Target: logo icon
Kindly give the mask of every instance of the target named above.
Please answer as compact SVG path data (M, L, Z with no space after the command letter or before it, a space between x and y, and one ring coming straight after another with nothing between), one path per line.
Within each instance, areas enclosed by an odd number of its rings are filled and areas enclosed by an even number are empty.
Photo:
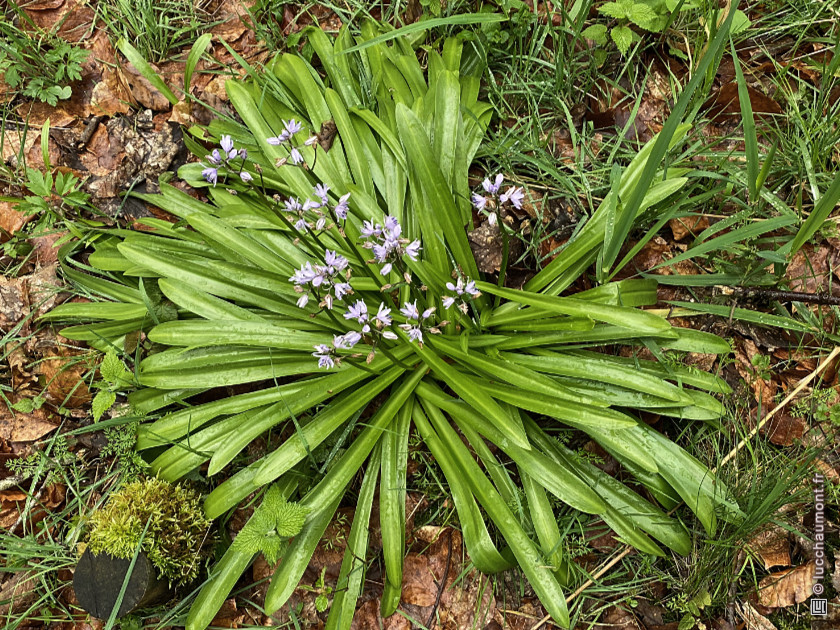
M815 598L811 598L810 603L810 611L812 616L827 616L827 599Z

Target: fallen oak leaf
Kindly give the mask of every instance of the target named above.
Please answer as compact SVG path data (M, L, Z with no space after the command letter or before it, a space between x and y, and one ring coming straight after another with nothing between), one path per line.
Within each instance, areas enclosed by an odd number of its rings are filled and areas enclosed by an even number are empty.
M803 602L810 597L816 567L814 562L809 562L798 567L784 571L773 573L765 577L759 582L757 594L757 603L768 608L782 608Z

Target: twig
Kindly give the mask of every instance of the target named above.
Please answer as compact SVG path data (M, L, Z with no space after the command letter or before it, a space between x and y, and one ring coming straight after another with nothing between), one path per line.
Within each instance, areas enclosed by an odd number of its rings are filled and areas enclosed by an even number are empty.
M595 583L594 580L597 580L630 553L634 549L628 544L620 553L601 567L577 589L570 595L566 599L566 603L569 604L587 589ZM530 628L530 630L536 630L551 620L550 615L547 615Z
M4 491L9 489L22 482L26 478L22 475L17 475L0 480L0 491Z
M746 444L775 414L787 404L834 360L840 353L840 346L836 346L832 351L811 374L801 380L795 389L789 394L773 409L765 415L762 419L723 459L716 468L712 469L712 473L714 473L737 454Z
M840 305L840 297L822 293L812 293L792 291L773 290L754 287L734 287L725 292L741 298L750 298L755 297L784 302L796 301L822 305Z
M447 582L453 548L453 543L452 528L449 529L448 546L448 551L443 575L440 582L436 599L429 617L425 625L430 630L440 603Z
M85 147L92 137L103 117L104 116L94 116L88 123L80 136L77 146L77 150L81 150Z

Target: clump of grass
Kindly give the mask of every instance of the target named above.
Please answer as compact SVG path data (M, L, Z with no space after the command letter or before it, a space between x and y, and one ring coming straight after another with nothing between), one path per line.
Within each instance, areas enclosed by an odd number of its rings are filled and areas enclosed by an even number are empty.
M146 553L150 561L171 584L181 585L189 583L197 577L200 569L201 550L211 523L202 510L199 494L191 489L155 478L130 482L111 495L105 507L93 513L90 518L89 550L96 554L107 553L115 557L129 559L135 554L138 546Z
M145 60L156 63L169 59L173 52L192 44L205 29L212 25L214 18L208 7L209 3L205 0L192 1L188 0L107 0L98 4L98 15L114 41L124 39L139 50Z

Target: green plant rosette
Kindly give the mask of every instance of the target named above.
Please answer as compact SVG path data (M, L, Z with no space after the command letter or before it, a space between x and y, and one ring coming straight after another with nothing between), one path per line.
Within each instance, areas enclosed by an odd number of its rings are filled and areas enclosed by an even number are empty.
M324 77L300 55L284 53L268 63L265 74L226 83L230 102L242 122L224 118L190 131L189 148L205 161L205 145L227 136L248 154L210 185L201 177L207 163L183 165L178 175L209 197L207 204L165 183L160 194L137 196L177 217L177 222L143 219L150 231L100 230L87 237L96 247L85 266L66 257L65 275L101 302L57 306L47 319L76 322L61 334L103 350L124 348L141 330L153 344L135 371L140 386L130 397L134 411L151 419L140 426L138 449L156 451L151 469L164 480L178 480L204 466L210 478L223 478L204 502L208 517L220 517L275 481L307 514L301 531L288 542L265 599L268 614L284 604L299 581L320 538L356 475L365 471L336 597L331 605L328 627L349 627L362 581L368 537L368 516L378 488L385 575L382 614L391 615L399 604L405 543L405 498L408 439L413 426L441 468L451 489L469 557L477 568L490 574L518 565L555 621L565 627L570 623L563 587L575 580L551 502L557 501L603 520L621 540L648 554L688 553L692 545L685 525L665 512L684 501L711 537L719 515L737 517L738 507L704 464L637 417L643 411L714 424L723 409L716 395L730 392L722 378L677 363L615 357L592 349L621 345L687 352L726 353L729 345L713 335L676 327L642 307L656 303L656 283L647 279L612 282L567 298L559 296L599 254L617 201L632 195L651 153L652 143L626 168L611 195L567 249L520 291L482 280L466 236L473 223L467 172L491 118L491 108L478 100L481 68L477 55L457 37L445 40L441 53L425 50L426 69L405 37L372 42L380 28L368 22L355 40L344 29L334 42L318 29L308 35ZM381 302L393 310L395 340L366 335L330 369L320 369L312 348L359 327L344 317L345 303L326 310L313 299L301 309L291 276L306 262L319 263L328 249L348 259L353 301L364 300L374 312ZM190 610L188 629L206 628L255 554L232 545L215 567ZM384 277L359 238L364 221L381 224L387 214L401 222L404 237L423 243L418 260L405 257ZM316 184L329 185L330 205L349 192L349 216L313 234L296 231L282 209L287 198L309 199ZM634 489L601 471L550 435L561 426L583 432L618 460L637 481ZM408 340L399 306L413 299L422 310L435 308L440 334L426 330L423 344ZM268 144L290 118L304 123L300 137L320 131L320 144L299 145L307 169L290 163L288 147ZM685 182L683 169L661 171L636 207L639 213L662 202ZM288 435L277 448L231 474L229 467L250 443L270 431ZM455 278L474 280L480 293L461 311L442 302ZM319 479L301 479L302 466L328 452L339 452ZM208 389L244 385L238 393L207 402L189 402ZM341 441L340 451L318 447ZM680 141L686 129L679 127L672 142Z

